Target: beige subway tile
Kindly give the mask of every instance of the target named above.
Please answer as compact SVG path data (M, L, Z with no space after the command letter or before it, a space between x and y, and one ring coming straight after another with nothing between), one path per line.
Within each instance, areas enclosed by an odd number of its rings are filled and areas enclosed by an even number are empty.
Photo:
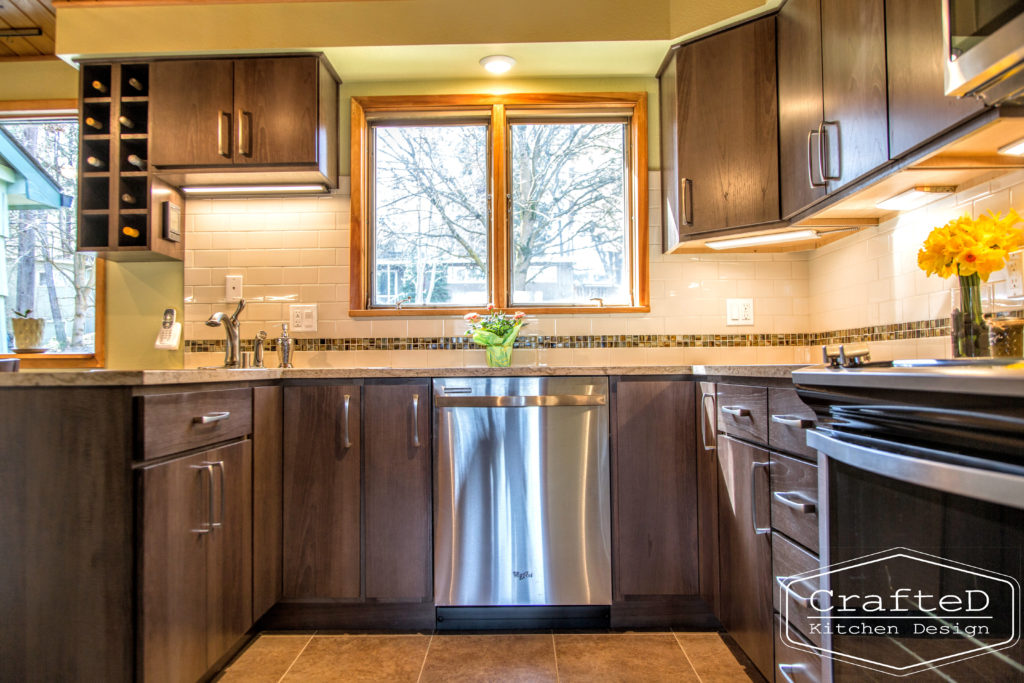
M656 317L642 317L644 318L630 319L626 321L626 333L632 335L656 335L664 333L665 322L664 318Z
M300 266L298 267L291 267L279 268L281 275L281 284L313 284L317 282L318 276L318 268L314 266L304 267Z
M317 270L317 282L321 284L338 284L347 282L348 277L348 273L346 268L339 266L320 266L316 268Z
M737 288L735 281L724 279L718 280L705 280L700 283L700 296L706 298L718 298L722 299L726 298L735 297Z
M283 319L285 309L283 309L281 304L275 303L257 303L248 304L244 314L248 319L266 321Z
M609 364L610 355L609 354L609 349L572 349L572 364L576 366L604 366Z
M719 278L729 280L753 280L756 276L756 264L753 262L723 262L718 264L718 274Z
M418 318L408 320L407 324L409 337L439 337L444 335L444 323L442 319L426 319Z
M401 368L416 368L429 367L429 350L391 350L391 366Z
M322 248L340 248L349 246L349 238L348 233L340 230L331 229L333 230L321 230L317 232L317 247Z
M373 320L371 323L371 336L376 337L393 337L402 338L408 336L408 325L406 320Z
M557 335L591 335L593 330L592 319L587 316L568 316L563 318L558 318L555 322L555 327Z
M231 252L220 250L207 250L209 251L191 252L186 252L186 256L192 255L193 259L193 266L198 267L206 267L210 268L227 266L229 264Z
M348 248L337 248L333 250L334 254L334 260L333 262L335 265L350 266L350 254Z
M645 364L652 365L670 366L687 364L689 362L685 358L685 353L686 349L675 347L671 347L665 348L659 347L647 349L645 356Z
M335 250L331 249L302 249L300 252L300 265L313 266L318 266L335 265Z
M562 348L560 349L538 349L538 364L553 367L567 367L573 365L572 356L573 350Z
M949 317L951 309L951 293L947 290L942 290L928 295L929 305L928 303L929 319L935 319Z
M666 317L665 322L665 334L673 335L688 334L697 334L701 324L701 317L693 315L682 315L678 316Z
M211 200L205 199L187 199L185 202L185 212L186 216L191 215L209 214L212 210L211 205Z
M794 276L794 267L798 265L798 262L756 262L756 275L757 279L792 279Z
M652 280L666 280L673 281L683 279L684 273L684 264L675 262L663 262L659 263L650 263L650 276Z
M646 365L650 364L648 358L648 348L613 348L608 350L608 364L614 366L623 366Z
M793 312L792 299L784 297L761 297L754 300L754 316L756 321L758 316L765 315L791 315Z
M334 302L336 289L335 285L300 285L299 292L299 302L304 303L329 302Z
M989 211L1004 213L1011 207L1010 200L1010 189L1004 189L993 193L985 197L974 201L973 206L973 212L975 218Z
M314 212L304 213L297 214L298 226L304 230L322 231L323 230L334 230L336 226L336 212L332 211L318 211Z
M278 285L284 283L282 278L284 269L275 267L252 267L245 270L243 286L250 284L257 285Z
M212 305L203 303L186 303L184 306L184 321L202 322L206 320L212 315L213 311Z
M303 265L301 255L301 251L295 250L282 249L280 250L266 250L268 263L266 265L285 267L299 266Z
M701 261L688 261L683 264L683 273L681 279L687 282L699 282L719 279L719 263L715 262Z
M212 248L212 237L213 233L188 231L186 235L186 250L206 250Z
M454 349L450 350L427 350L427 367L436 368L457 368L463 366L464 358L464 352L460 349Z
M186 286L195 285L202 286L211 284L210 273L210 269L206 268L200 268L193 267L184 270L184 283Z

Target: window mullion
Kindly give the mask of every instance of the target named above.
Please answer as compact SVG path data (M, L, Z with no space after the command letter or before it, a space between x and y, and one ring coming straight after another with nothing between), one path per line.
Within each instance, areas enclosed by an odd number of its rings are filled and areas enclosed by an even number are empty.
M510 306L509 285L510 270L509 237L511 217L509 207L508 130L505 105L497 104L492 107L491 132L491 156L490 163L492 191L491 203L492 209L491 234L491 271L490 275L493 300L497 307L506 307Z

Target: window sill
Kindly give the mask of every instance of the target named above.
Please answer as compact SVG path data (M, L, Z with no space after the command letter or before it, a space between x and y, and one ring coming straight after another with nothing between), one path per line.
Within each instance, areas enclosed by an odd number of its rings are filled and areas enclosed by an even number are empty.
M85 368L92 369L104 367L102 361L94 354L58 354L0 354L0 359L20 359L20 370L35 369L68 369Z
M472 312L485 314L484 306L474 308L436 308L432 309L420 308L404 308L400 310L392 308L358 309L349 311L348 316L355 318L379 318L434 317L460 317ZM638 314L650 312L650 306L624 306L586 307L560 306L540 307L513 306L501 309L507 311L522 311L529 316L538 315L596 315L619 314Z

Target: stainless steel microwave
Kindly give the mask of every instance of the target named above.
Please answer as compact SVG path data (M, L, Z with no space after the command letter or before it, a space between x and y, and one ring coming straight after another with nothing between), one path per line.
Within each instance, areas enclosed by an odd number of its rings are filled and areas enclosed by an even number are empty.
M1024 0L943 0L943 30L946 50L945 91L947 96L975 96L989 104L997 104L1009 101L1024 101Z

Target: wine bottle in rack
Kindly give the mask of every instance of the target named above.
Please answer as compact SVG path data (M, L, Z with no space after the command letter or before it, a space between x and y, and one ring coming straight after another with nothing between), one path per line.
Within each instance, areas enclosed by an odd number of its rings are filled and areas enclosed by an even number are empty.
M91 83L91 87L96 91L102 94L106 94L109 90L106 84L99 80L93 80Z
M97 169L102 169L106 167L105 161L95 156L86 156L85 162L90 166Z
M123 203L132 205L136 204L135 196L128 192L121 193L121 199Z
M122 226L121 232L125 235L131 238L138 238L140 235L140 231L134 227L128 226Z
M125 128L132 129L136 126L131 119L121 114L118 118L119 123Z
M146 170L146 160L135 154L130 154L126 157L126 161L131 165L135 167L140 170Z
M137 79L132 77L127 80L128 85L136 91L140 92L144 92L144 87L142 83Z
M98 131L102 131L104 127L102 123L96 119L92 117L86 117L84 120L84 124Z

